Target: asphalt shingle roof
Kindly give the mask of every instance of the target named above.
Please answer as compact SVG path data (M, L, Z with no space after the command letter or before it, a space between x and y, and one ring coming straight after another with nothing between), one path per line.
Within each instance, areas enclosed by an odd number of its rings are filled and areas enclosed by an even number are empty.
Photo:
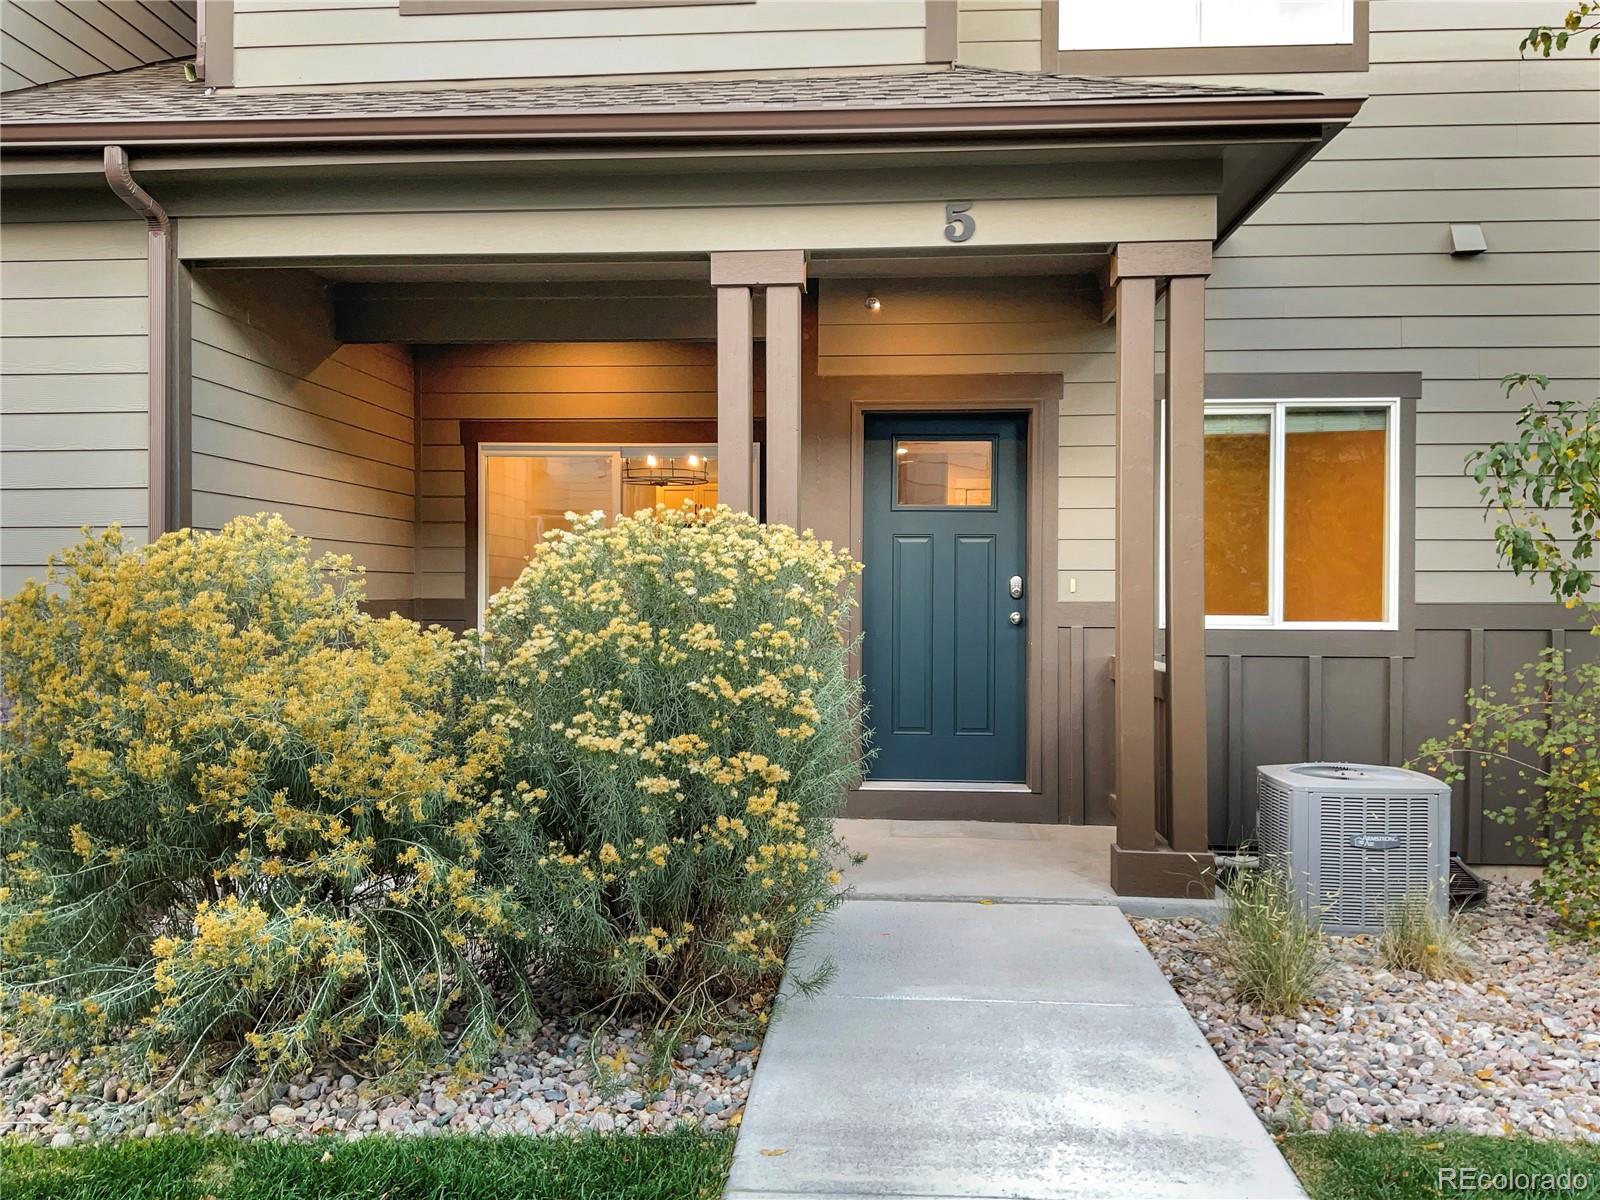
M553 116L742 112L754 113L1032 106L1305 96L1312 94L1264 88L1189 84L1023 72L962 66L911 71L758 78L594 84L557 83L475 87L443 86L400 89L337 89L265 92L215 91L187 81L180 61L53 83L5 94L0 103L0 122L11 127L69 122L275 121L326 118Z

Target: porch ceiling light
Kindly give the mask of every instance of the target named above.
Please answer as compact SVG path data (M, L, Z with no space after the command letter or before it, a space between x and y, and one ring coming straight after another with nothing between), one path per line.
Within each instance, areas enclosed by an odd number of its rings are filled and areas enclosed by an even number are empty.
M698 455L662 457L652 454L641 457L630 456L623 458L623 483L647 486L694 486L709 483L709 473L705 460Z
M880 299L875 295L869 295L864 302L864 307L870 312L878 312L882 306Z

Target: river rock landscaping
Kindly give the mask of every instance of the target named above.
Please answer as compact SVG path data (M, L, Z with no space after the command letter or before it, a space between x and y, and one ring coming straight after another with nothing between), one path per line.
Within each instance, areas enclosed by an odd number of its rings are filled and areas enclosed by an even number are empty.
M703 1035L676 1046L666 1077L651 1078L653 1056L639 1027L623 1027L591 1044L590 1035L548 1023L533 1037L509 1044L481 1076L442 1070L403 1088L332 1066L272 1084L248 1079L242 1087L181 1085L155 1097L115 1076L70 1063L59 1053L36 1055L16 1048L0 1056L0 1136L55 1146L182 1133L209 1133L273 1139L305 1140L328 1136L354 1141L368 1135L655 1133L688 1128L710 1133L738 1125L760 1046L753 1037Z
M1322 1131L1340 1128L1426 1132L1450 1130L1600 1142L1600 961L1591 949L1569 942L1552 942L1549 912L1535 903L1528 884L1495 884L1488 904L1464 919L1477 948L1471 981L1430 981L1415 973L1387 971L1377 957L1374 937L1329 938L1333 964L1311 1007L1287 1019L1261 1015L1234 1000L1212 959L1213 927L1194 919L1141 919L1132 922L1202 1031L1264 1122L1276 1127Z

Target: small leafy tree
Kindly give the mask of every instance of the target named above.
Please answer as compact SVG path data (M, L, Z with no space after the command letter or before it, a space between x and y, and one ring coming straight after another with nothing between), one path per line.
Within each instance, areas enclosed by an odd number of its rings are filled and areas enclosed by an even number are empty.
M1552 648L1515 675L1505 697L1488 687L1468 696L1469 719L1446 736L1425 742L1418 754L1423 765L1453 781L1464 778L1468 764L1478 763L1487 778L1508 781L1524 798L1531 831L1515 840L1547 865L1535 888L1568 933L1588 939L1600 935L1600 659ZM1593 599L1594 534L1600 515L1600 400L1584 407L1565 399L1547 401L1545 376L1520 374L1504 379L1508 396L1523 389L1530 397L1519 413L1516 437L1476 452L1466 461L1490 516L1496 519L1495 539L1501 558L1516 575L1543 576L1555 597L1569 609L1584 609L1589 618L1589 635L1600 639L1600 604ZM1507 824L1516 818L1516 810L1508 808L1488 815Z
M1572 608L1583 602L1595 583L1590 561L1594 554L1596 525L1600 518L1600 400L1583 407L1569 399L1546 400L1547 376L1517 373L1502 380L1508 398L1521 389L1530 397L1518 415L1518 437L1474 452L1466 461L1490 515L1498 518L1495 535L1501 558L1517 574L1545 575L1556 598ZM1552 524L1566 518L1568 528L1559 535Z
M1534 27L1520 43L1519 50L1525 55L1530 49L1546 58L1550 57L1553 52L1564 52L1574 36L1589 34L1588 52L1593 55L1600 47L1600 4L1591 0L1585 0L1568 12L1559 29L1546 25Z

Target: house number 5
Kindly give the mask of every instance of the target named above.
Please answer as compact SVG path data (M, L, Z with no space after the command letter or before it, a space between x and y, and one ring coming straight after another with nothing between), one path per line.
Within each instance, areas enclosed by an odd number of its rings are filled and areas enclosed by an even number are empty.
M943 234L947 240L956 243L965 242L973 236L976 228L975 220L970 212L972 202L967 201L945 203L944 213L946 224Z

